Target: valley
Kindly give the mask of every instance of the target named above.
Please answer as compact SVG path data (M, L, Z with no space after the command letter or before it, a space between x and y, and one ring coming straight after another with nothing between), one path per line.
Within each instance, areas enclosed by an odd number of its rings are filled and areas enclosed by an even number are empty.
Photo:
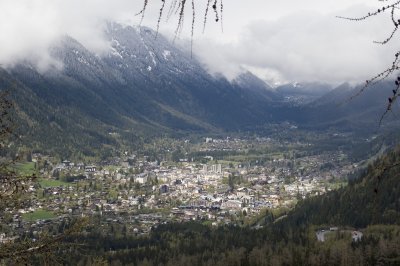
M15 104L14 120L16 133L21 136L11 150L23 149L61 155L70 158L80 155L86 157L116 154L125 147L137 149L153 139L164 136L181 138L193 134L250 133L255 132L261 135L275 134L281 124L287 123L308 131L333 131L357 133L365 135L381 134L399 127L399 120L390 112L379 127L379 120L386 107L386 99L380 95L391 92L393 83L384 81L367 90L359 96L349 101L362 87L343 84L335 88L325 84L315 83L295 83L273 88L250 72L245 72L232 81L221 76L209 74L200 62L162 36L147 28L127 27L114 23L109 23L106 34L111 46L109 51L101 56L94 54L74 39L66 37L52 47L52 54L61 67L53 66L43 72L30 62L22 62L6 70L0 71L0 84L4 91L8 91Z
M248 70L233 79L210 73L198 59L149 28L125 26L107 22L104 34L109 44L108 51L98 55L70 36L65 36L52 45L50 52L56 63L43 70L30 61L22 61L0 71L0 86L12 104L3 111L10 124L0 143L3 174L19 177L16 187L22 202L12 199L10 207L1 205L0 228L0 245L21 244L25 238L34 243L43 239L62 239L69 248L57 247L54 253L66 259L70 265L206 265L327 265L361 261L374 265L380 261L397 263L399 251L398 150L400 122L397 105L378 123L387 106L386 94L392 94L393 82L384 80L353 98L364 86L345 83L337 86L314 82L295 82L272 87ZM62 236L66 229L76 221L86 221L77 234ZM85 253L70 247L82 242L88 245Z
M189 221L194 221L215 226L232 225L259 227L259 220L270 211L275 213L275 219L286 214L295 207L298 201L317 196L347 186L348 180L366 166L367 161L354 157L347 146L366 144L370 147L375 138L363 139L348 134L328 132L320 133L304 132L289 124L279 125L279 134L269 137L233 136L191 136L191 139L173 139L165 138L157 139L138 150L123 150L119 155L102 160L88 157L81 161L75 161L68 158L61 159L40 153L33 153L28 156L29 162L22 163L15 169L23 175L34 173L41 177L38 183L30 185L29 191L32 201L25 208L8 212L14 218L8 230L13 233L8 237L15 237L32 228L38 229L70 217L99 217L105 234L114 223L124 224L129 232L141 235L148 235L152 228L162 224Z

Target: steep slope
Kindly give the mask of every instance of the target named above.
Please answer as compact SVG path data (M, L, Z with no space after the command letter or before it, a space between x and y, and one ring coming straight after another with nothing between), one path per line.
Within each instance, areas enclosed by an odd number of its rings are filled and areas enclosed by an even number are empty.
M35 148L46 147L66 151L73 147L90 150L95 147L113 146L117 143L132 144L143 136L150 137L156 134L179 134L183 132L218 132L226 130L237 130L250 129L256 125L267 123L271 118L270 110L272 95L260 80L248 73L248 78L236 83L231 83L224 78L211 76L198 62L172 44L165 38L146 28L125 27L111 22L105 34L110 43L109 52L97 56L71 37L65 37L51 49L52 56L62 64L62 68L54 67L42 72L28 62L23 62L6 71L1 71L2 90L15 86L15 99L18 110L20 127L26 137L26 143ZM89 139L97 139L95 146Z
M335 128L341 130L345 130L358 132L362 131L369 132L378 132L383 128L379 126L380 120L386 109L387 105L387 97L391 96L394 86L393 82L387 81L376 84L375 86L368 88L361 93L362 85L353 87L348 84L343 84L320 97L310 103L296 106L289 106L282 111L282 115L299 124L304 127L311 129L318 129ZM399 110L398 106L393 106L393 112L388 113L383 120L383 127L387 121L389 128L398 125L399 118L395 115Z
M359 178L350 182L349 186L336 191L329 192L325 195L308 199L300 203L296 207L279 226L287 227L302 226L313 224L316 225L331 225L348 226L362 228L372 224L400 224L400 185L399 181L400 175L400 147L377 160L373 164L369 165L367 170L361 174Z
M252 91L242 86L234 86L225 79L212 77L201 67L199 63L175 47L162 36L155 37L155 32L145 28L124 27L111 23L108 29L107 35L112 47L107 55L100 57L92 53L73 39L67 38L54 48L52 54L65 65L62 70L53 69L44 73L37 72L34 68L21 65L11 70L12 74L25 85L33 90L37 96L54 106L71 106L105 123L120 127L128 126L122 117L155 126L179 130L199 130L236 129L266 122L268 102L268 98L260 98L258 92Z
M386 106L386 90L390 95L391 85L388 83L381 89L367 91L348 104L338 106L338 102L344 101L352 95L354 90L338 88L313 102L308 103L310 99L316 98L329 89L323 84L307 84L283 87L275 91L251 73L244 73L231 82L222 77L212 76L195 60L172 44L165 38L146 28L125 27L111 22L105 33L111 47L105 54L97 55L72 38L66 37L54 46L51 51L53 57L61 63L63 67L40 71L31 64L25 62L0 73L0 78L11 81L2 85L4 89L12 83L17 85L16 101L19 108L20 122L24 129L27 140L32 147L56 147L64 151L73 146L90 150L93 145L99 148L112 146L116 143L130 145L145 137L151 137L157 134L178 134L192 132L202 133L206 132L245 131L260 128L271 123L290 121L309 129L325 129L331 127L352 130L367 126L376 125L380 115ZM307 101L297 105L284 99L291 95L295 98L306 96ZM80 138L78 134L87 134L87 137ZM64 133L57 133L56 128Z
M168 42L165 38L159 37L155 38L154 32L148 29L134 29L113 24L109 28L110 39L113 44L114 52L105 60L108 64L119 68L127 82L133 82L141 89L145 88L145 93L162 106L168 106L176 111L208 122L218 128L235 129L266 121L264 117L268 110L268 99L259 99L258 95L242 86L232 86L225 78L213 77L205 71L203 67L195 60Z
M280 96L282 101L290 105L301 106L310 103L314 101L320 97L330 92L332 89L331 85L320 83L299 83L295 83L282 85L276 88L276 94Z
M24 144L34 150L53 154L57 154L63 157L68 157L79 148L79 153L86 156L93 156L107 151L107 146L119 147L118 141L107 132L112 132L113 127L106 125L97 119L93 119L79 112L73 107L63 106L55 107L49 104L46 100L39 97L28 87L25 86L5 71L0 69L0 84L1 88L8 91L14 103L12 121L13 134L14 138L11 139L15 145L10 146L10 150L19 151Z
M238 76L232 81L232 85L233 85L242 89L244 89L248 92L249 92L253 93L259 97L264 98L271 102L279 100L280 98L273 90L272 88L259 78L250 72L248 71L244 73L243 73Z

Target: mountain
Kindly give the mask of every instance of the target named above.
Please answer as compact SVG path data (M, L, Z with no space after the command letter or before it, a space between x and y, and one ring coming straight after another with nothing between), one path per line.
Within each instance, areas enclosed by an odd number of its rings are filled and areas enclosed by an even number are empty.
M178 134L185 132L220 132L226 130L240 130L253 127L254 125L267 123L271 116L269 108L272 95L255 76L247 75L252 77L248 82L244 79L239 82L230 82L224 78L211 76L195 59L172 44L165 38L146 28L125 27L111 22L106 30L106 36L111 45L109 51L101 56L94 54L74 39L66 37L52 47L51 55L62 64L62 68L52 68L42 72L27 61L0 73L3 88L17 87L14 91L19 117L19 127L29 141L39 147L44 141L39 133L46 135L46 147L51 148L57 146L80 146L90 139L99 139L96 146L101 147L117 143L136 141L141 136L150 136L161 133Z
M104 56L100 57L92 53L76 41L67 37L52 49L53 56L64 64L62 70L53 69L44 73L40 73L32 67L18 66L10 71L13 76L34 91L36 95L54 106L73 106L84 113L114 126L127 126L121 117L158 127L164 127L176 130L236 129L268 121L265 118L268 111L269 100L264 88L250 86L243 82L232 84L223 78L216 78L207 73L198 62L177 48L162 36L155 37L155 32L145 28L125 27L112 23L107 30L107 37L111 44L111 50Z
M332 89L331 85L320 83L300 83L296 82L294 83L282 85L276 88L276 94L280 96L284 102L297 106L304 105L309 103L330 92Z
M387 107L388 102L387 98L391 96L394 84L392 81L383 81L372 86L366 88L362 85L352 87L348 84L343 84L307 105L302 111L311 123L315 122L321 126L347 127L348 129L355 130L359 129L377 131L380 129L380 121ZM393 106L393 111L387 114L382 121L387 122L389 126L393 126L397 124L398 118L393 115L399 111L398 106Z
M74 150L83 150L83 155L94 155L104 149L110 152L115 148L134 145L160 134L179 135L193 132L202 133L232 131L250 131L262 126L290 121L306 129L324 129L332 127L349 130L378 124L379 116L386 107L386 90L390 96L391 83L382 83L383 89L371 89L357 97L349 104L339 106L338 103L350 98L360 88L352 88L346 85L332 90L327 85L315 83L293 84L280 87L274 90L250 72L244 73L231 82L221 76L210 75L197 60L174 45L164 37L147 28L124 26L110 22L104 34L110 44L109 50L100 55L95 54L71 37L65 37L52 47L51 54L63 67L53 67L45 71L38 69L30 62L22 62L9 69L0 71L0 85L5 89L13 88L18 126L24 144L34 149L54 150L67 156Z
M274 92L272 88L259 78L250 72L248 71L246 72L241 74L236 77L232 82L233 85L246 90L247 92L254 93L254 94L271 102L276 101L280 99L279 95Z

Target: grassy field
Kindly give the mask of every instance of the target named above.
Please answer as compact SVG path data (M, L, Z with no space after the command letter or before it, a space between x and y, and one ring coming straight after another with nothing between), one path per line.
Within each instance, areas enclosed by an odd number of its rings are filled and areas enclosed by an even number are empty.
M116 171L117 170L121 168L117 166L105 166L104 169L109 171L112 172Z
M22 215L23 219L29 221L43 220L55 218L56 217L54 214L54 213L41 209L39 209L31 213L26 213Z
M57 180L51 179L45 179L41 178L39 181L39 184L44 188L51 187L68 186L72 184L65 182Z
M32 175L36 173L35 164L34 162L27 162L25 163L17 163L11 167L17 172L17 173L21 175L26 176Z

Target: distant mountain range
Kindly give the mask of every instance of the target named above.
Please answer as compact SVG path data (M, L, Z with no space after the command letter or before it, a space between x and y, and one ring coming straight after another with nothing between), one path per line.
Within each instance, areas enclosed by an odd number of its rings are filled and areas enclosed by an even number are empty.
M105 32L111 47L107 54L99 56L91 52L73 38L66 37L52 48L51 55L63 64L62 70L54 68L44 72L38 70L30 63L21 63L10 69L0 71L0 84L3 89L11 89L16 105L16 120L23 139L32 147L51 149L68 150L72 147L80 147L85 155L109 147L132 143L141 138L161 134L197 133L251 130L258 126L289 121L305 127L355 127L359 124L378 124L380 114L385 110L387 98L392 88L391 83L382 83L379 88L368 90L348 104L344 102L360 89L344 85L333 90L329 86L322 84L290 84L273 89L250 72L244 73L231 82L224 78L210 75L198 61L171 43L164 37L147 28L125 27L111 22Z

